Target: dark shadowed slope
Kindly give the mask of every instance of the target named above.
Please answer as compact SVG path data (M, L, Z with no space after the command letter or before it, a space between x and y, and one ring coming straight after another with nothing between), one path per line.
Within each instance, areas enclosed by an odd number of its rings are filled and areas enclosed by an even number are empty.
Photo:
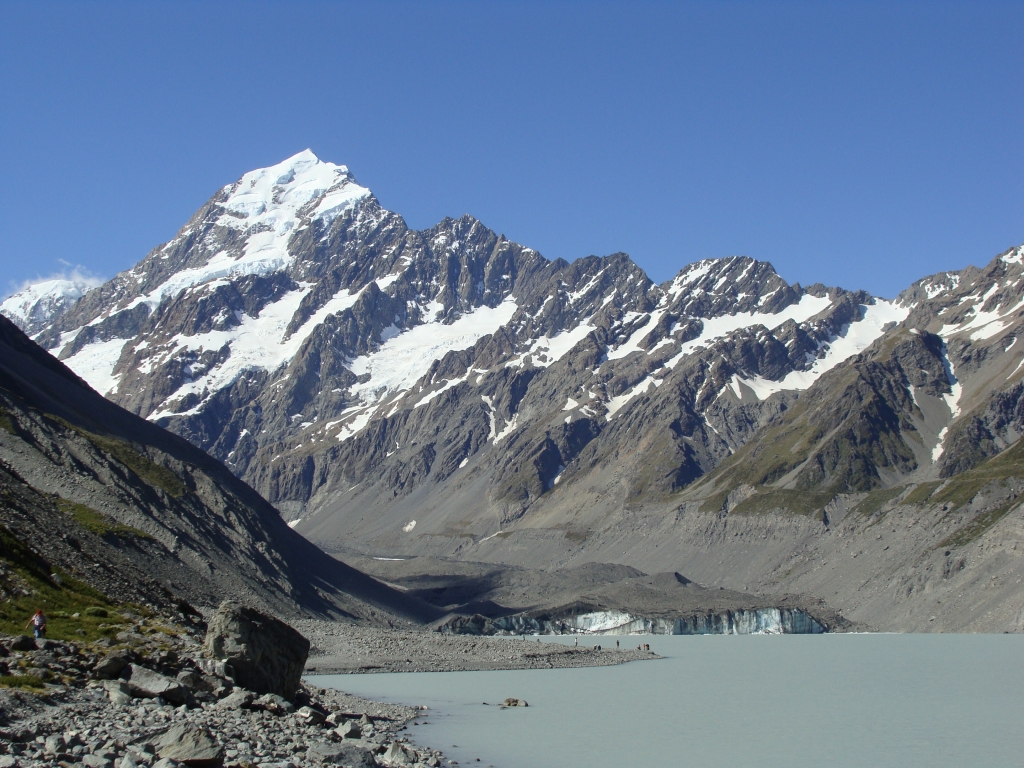
M166 591L200 604L214 604L231 594L280 613L354 617L384 623L431 620L432 609L331 558L290 529L274 508L214 459L182 439L102 398L7 320L0 317L0 477L7 492L0 522L27 546L43 550L61 566L94 583L94 571L116 571L111 583L121 581L127 598L156 600ZM96 535L67 533L54 515L64 514ZM53 545L54 536L73 540L67 547ZM144 583L146 573L157 583Z

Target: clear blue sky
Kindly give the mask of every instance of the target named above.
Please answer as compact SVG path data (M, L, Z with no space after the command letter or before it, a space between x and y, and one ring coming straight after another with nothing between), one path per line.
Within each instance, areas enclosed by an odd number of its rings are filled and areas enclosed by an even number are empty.
M553 259L626 251L658 282L697 258L742 254L769 261L789 281L822 282L891 296L925 273L984 263L1024 237L1024 2L716 2L674 3L316 2L20 3L0 2L0 289L61 270L62 260L106 277L132 265L175 232L220 186L308 147L325 160L343 164L415 229L464 213Z

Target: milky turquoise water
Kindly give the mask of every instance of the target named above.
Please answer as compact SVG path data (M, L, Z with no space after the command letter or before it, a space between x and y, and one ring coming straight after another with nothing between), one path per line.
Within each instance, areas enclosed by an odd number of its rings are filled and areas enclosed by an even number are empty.
M625 643L649 642L653 650L668 658L610 667L556 670L348 675L311 678L317 682L363 696L431 707L423 725L410 726L409 735L415 742L440 749L460 763L505 768L676 766L900 766L1024 766L1024 637L1007 635L789 635L781 636L653 636L620 638ZM526 698L530 707L503 710L480 702L498 703L507 697ZM615 638L588 638L587 643L612 644Z

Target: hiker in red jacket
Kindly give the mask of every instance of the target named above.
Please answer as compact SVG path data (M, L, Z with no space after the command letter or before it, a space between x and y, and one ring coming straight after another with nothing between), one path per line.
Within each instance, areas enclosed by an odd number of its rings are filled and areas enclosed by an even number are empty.
M37 639L45 637L47 621L42 609L38 609L34 615L30 619L25 628L28 629L31 625L34 629L34 635Z

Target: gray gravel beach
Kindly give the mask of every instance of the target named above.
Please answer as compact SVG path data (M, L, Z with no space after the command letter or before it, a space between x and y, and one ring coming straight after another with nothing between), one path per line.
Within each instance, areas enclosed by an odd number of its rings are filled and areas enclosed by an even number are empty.
M539 641L532 637L484 637L468 635L451 635L432 632L364 628L344 624L308 620L294 622L294 626L313 643L306 666L307 674L341 674L352 673L538 669L613 665L633 661L659 658L654 652L639 650L631 644L633 638L621 638L622 647L616 650L614 637L580 637L579 647Z

